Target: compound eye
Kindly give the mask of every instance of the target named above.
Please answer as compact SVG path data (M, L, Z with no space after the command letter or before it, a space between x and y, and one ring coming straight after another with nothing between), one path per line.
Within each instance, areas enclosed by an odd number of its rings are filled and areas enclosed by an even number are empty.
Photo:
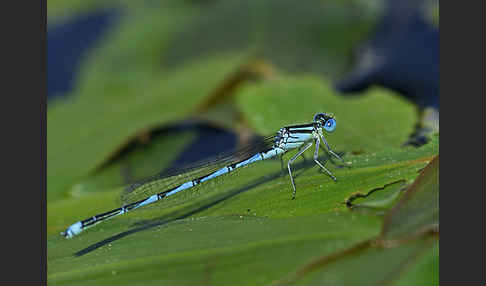
M336 123L335 119L331 118L327 120L323 127L324 127L324 129L328 132L333 132L336 127Z

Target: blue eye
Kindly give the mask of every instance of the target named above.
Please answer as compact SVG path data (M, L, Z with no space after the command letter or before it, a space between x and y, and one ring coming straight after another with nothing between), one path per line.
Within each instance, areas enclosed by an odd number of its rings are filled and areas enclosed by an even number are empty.
M323 127L324 127L325 130L329 132L333 132L336 127L336 123L335 119L331 118L327 120Z

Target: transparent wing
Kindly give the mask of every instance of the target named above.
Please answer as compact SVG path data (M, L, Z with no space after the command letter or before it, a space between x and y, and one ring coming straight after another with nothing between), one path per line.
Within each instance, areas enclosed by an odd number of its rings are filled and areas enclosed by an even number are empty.
M232 151L222 153L208 159L199 161L177 168L170 169L159 173L136 182L126 187L122 194L121 199L123 204L129 204L138 201L155 194L163 194L168 192L172 189L186 182L206 176L222 168L239 162L249 158L257 153L266 151L273 147L275 135L271 135L263 138L262 140L244 146Z

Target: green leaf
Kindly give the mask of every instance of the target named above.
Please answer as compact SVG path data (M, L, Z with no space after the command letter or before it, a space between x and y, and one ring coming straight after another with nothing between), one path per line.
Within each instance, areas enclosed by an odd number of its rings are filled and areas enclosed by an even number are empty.
M48 237L49 282L61 284L81 282L82 277L93 284L126 281L133 282L147 275L156 283L177 281L182 284L205 281L206 266L216 273L211 279L215 284L222 283L231 277L246 277L246 269L253 267L261 271L241 280L242 284L264 284L278 279L299 265L323 253L329 254L378 235L380 226L380 218L359 214L348 214L344 201L359 187L373 188L401 178L413 178L436 147L436 142L420 148L377 152L374 157L363 155L356 156L351 160L355 163L352 169L332 169L340 180L337 184L324 174L316 171L312 162L296 164L297 200L290 200L291 191L288 177L280 174L280 164L278 160L258 163L242 169L236 174L209 181L199 187L175 195L160 204L137 211L96 226L71 240L66 240L55 233ZM74 200L50 204L48 208L54 218L56 213L62 213L73 221L117 206L94 194ZM391 164L382 159L395 154L398 159L406 154L410 160ZM353 233L349 235L339 231L333 235L333 226ZM334 242L328 241L321 236L335 236ZM237 221L233 226L225 224L226 220ZM228 249L226 245L234 242L236 247ZM285 243L287 234L295 238ZM79 257L73 257L75 252L85 253ZM77 207L75 215L67 213ZM258 262L247 260L257 256ZM324 252L318 252L319 246L324 248ZM187 274L180 278L180 271ZM102 243L111 237L113 241ZM168 273L160 269L171 269ZM286 256L278 256L286 251ZM225 265L235 265L228 269ZM101 243L99 248L94 246Z

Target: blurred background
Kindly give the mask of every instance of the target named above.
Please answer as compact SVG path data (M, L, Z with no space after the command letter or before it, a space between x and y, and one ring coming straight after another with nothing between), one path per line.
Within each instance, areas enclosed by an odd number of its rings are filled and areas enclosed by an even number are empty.
M409 120L415 124L404 145L420 146L427 142L427 136L439 129L438 53L439 49L439 1L423 0L402 1L398 0L308 0L298 4L289 0L265 1L218 1L214 0L144 1L73 1L51 0L48 5L47 62L49 127L56 130L60 137L69 136L63 128L73 131L72 125L79 126L91 119L110 128L109 121L120 121L120 114L125 112L130 131L116 134L107 157L96 164L100 168L140 145L145 146L160 134L192 130L196 134L195 143L173 161L173 166L200 159L231 148L252 138L254 132L245 123L238 109L227 98L246 82L267 80L279 74L299 75L310 74L326 80L339 96L348 97L362 96L370 87L379 86L395 92L415 106L416 114ZM146 111L142 105L158 96L159 110ZM199 94L197 99L187 90L176 90L181 85L194 85ZM83 136L92 131L76 130L73 140L86 140ZM170 106L172 101L185 102L185 108ZM53 139L48 144L58 152L56 143L65 141ZM64 128L59 121L65 121L64 112L71 121ZM163 86L167 77L175 77L170 86ZM164 113L164 108L172 108L173 114ZM198 85L199 80L207 83ZM66 106L71 103L72 111ZM128 105L133 112L127 111Z
M371 1L353 0L305 1L297 5L292 1L231 1L227 2L210 0L192 1L142 1L135 4L128 1L68 1L50 0L48 8L49 17L47 38L48 100L82 95L77 91L83 84L82 68L92 61L99 61L96 50L110 45L110 41L126 39L129 43L123 43L100 64L107 82L110 78L146 73L150 76L154 70L171 70L188 61L225 53L249 53L282 70L293 73L315 73L331 79L337 90L346 95L358 94L371 85L381 85L396 91L415 103L421 110L430 108L434 117L438 111L439 102L438 83L438 55L439 1L425 0L402 1L398 0L375 0ZM421 145L426 139L421 137L420 129L416 135L411 143ZM426 118L433 121L425 125L438 129L438 118Z
M231 0L168 0L164 1L94 0L48 0L47 52L48 188L48 202L58 202L92 192L129 184L146 176L209 157L259 139L263 134L275 132L282 126L310 122L315 112L336 113L339 128L330 142L341 152L354 155L373 154L387 148L417 148L426 144L439 129L439 0L433 0ZM52 214L51 222L56 221L57 227L67 224L61 217L74 216L73 210L61 215Z
M48 138L49 164L56 179L50 180L59 192L72 181L57 178L102 171L113 165L119 165L116 183L129 183L160 170L164 158L174 167L211 156L257 139L260 131L235 98L242 88L254 82L270 82L276 78L309 75L321 79L334 95L342 97L363 97L371 87L381 87L411 104L416 111L405 118L414 128L400 127L408 138L399 137L402 145L420 146L426 143L429 135L439 129L438 53L439 49L439 2L427 0L400 1L396 0L310 0L297 3L291 0L257 1L178 0L174 1L69 1L51 0L48 5L47 59L48 115L49 134ZM167 139L171 133L177 138L190 137L175 157L169 159L156 143ZM295 123L284 120L286 116L292 120L286 105L281 108L282 126ZM371 108L376 110L389 108L378 99ZM151 167L141 170L138 156L142 156ZM360 146L346 152L363 152L364 147ZM365 122L372 112L357 116ZM73 168L66 167L67 162L78 162ZM140 150L148 155L136 155ZM354 126L363 130L367 126ZM355 137L347 140L360 141Z

